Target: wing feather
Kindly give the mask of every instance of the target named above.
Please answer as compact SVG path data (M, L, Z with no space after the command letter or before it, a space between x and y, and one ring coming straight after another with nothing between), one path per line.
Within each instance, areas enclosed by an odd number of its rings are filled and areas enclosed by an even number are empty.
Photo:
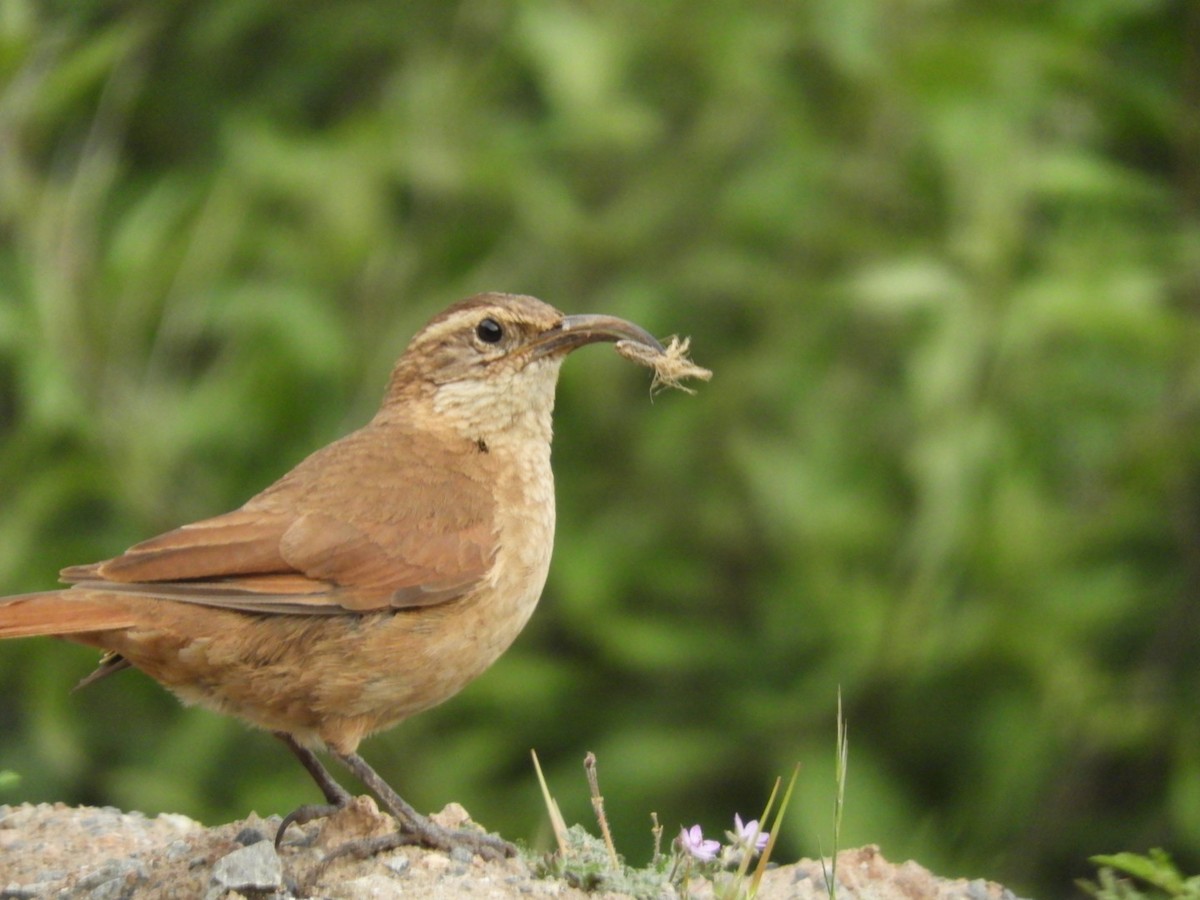
M465 452L474 442L430 443L430 437L373 423L314 454L239 510L183 526L138 544L111 560L63 569L61 579L79 588L111 591L254 612L293 614L332 614L418 607L446 602L465 593L490 571L498 545L489 480L466 478L457 467L431 464L440 454ZM452 510L439 501L453 494Z

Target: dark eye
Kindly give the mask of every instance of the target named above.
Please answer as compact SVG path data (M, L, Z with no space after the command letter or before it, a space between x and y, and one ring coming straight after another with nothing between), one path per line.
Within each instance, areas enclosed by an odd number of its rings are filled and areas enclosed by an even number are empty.
M476 335L482 342L495 344L500 341L504 334L503 328L495 319L488 317L480 321L476 328Z

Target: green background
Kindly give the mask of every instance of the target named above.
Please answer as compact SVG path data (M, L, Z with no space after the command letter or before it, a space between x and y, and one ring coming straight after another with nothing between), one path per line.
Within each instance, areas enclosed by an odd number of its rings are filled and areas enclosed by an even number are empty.
M103 558L163 529L235 507L315 448L363 422L374 410L393 360L423 321L451 301L487 289L533 293L568 311L625 315L659 334L691 334L695 358L717 374L696 396L648 394L648 374L599 347L577 353L564 368L556 413L559 537L543 604L512 652L458 698L364 745L364 754L421 810L456 799L505 836L545 842L547 826L527 755L537 747L568 821L591 821L580 760L595 750L618 845L633 862L648 856L651 810L671 829L699 821L712 835L761 809L773 777L803 763L780 858L830 848L836 695L842 689L852 745L843 846L877 841L890 859L914 857L943 874L994 877L1027 894L1068 896L1090 853L1166 847L1195 869L1200 842L1200 6L1152 0L846 0L635 2L116 2L5 0L0 18L0 592L51 588L60 566ZM0 765L23 776L0 800L61 800L186 813L211 823L314 801L317 791L276 741L212 714L189 710L135 672L71 695L95 653L39 639L0 646Z

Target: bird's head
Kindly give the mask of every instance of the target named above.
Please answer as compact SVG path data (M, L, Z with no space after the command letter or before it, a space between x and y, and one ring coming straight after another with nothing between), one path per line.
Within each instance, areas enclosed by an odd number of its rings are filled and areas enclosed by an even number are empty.
M427 405L428 410L463 428L467 435L494 436L507 430L531 426L544 431L548 441L555 386L561 363L573 349L599 341L632 341L662 351L662 345L644 329L623 319L601 315L567 315L534 297L487 292L462 301L439 313L414 336L394 370L381 414L415 404Z

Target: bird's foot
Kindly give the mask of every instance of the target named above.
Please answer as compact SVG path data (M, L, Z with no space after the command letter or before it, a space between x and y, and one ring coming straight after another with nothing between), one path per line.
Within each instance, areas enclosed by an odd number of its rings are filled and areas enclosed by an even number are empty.
M301 806L283 819L275 836L275 849L279 849L288 827L293 824L301 826L316 819L328 817L350 805L352 801L352 797L323 766L313 752L298 742L294 736L285 732L275 732L275 736L291 749L305 768L312 776L326 797L327 804L308 804Z
M370 789L399 824L400 831L397 836L384 836L396 842L390 846L417 844L450 852L459 847L487 859L498 859L517 855L516 847L503 839L469 828L447 828L418 813L356 753L340 753L335 750L334 755ZM460 824L470 819L460 807ZM379 848L368 851L374 853L380 852Z
M345 808L345 804L340 805L330 804L307 804L298 808L283 819L276 833L274 843L277 851L280 847L285 834L290 825L301 826L317 819L328 817Z
M324 866L340 857L365 858L405 846L420 846L453 854L456 850L479 856L485 860L499 860L517 855L516 846L498 836L469 828L446 828L425 817L400 823L399 831L381 835L351 840L339 846L328 854L323 861Z
M486 832L469 822L464 810L454 804L446 810L457 808L462 815L463 824L458 827L446 827L426 817L418 816L402 822L399 834L423 846L452 853L459 848L487 860L495 860L516 856L518 852L516 846L500 837Z
M393 811L390 817L381 813L369 796L351 799L345 804L310 804L298 808L283 819L276 833L275 844L279 849L289 825L301 826L321 818L333 819L322 830L321 843L325 845L336 844L323 860L323 866L340 857L365 858L405 846L420 846L449 853L465 851L487 860L516 856L517 849L514 845L471 824L464 810L454 804L438 816L445 818L449 816L455 821L448 827L408 809L402 816Z
M518 848L498 837L467 827L447 828L423 816L398 822L380 813L371 798L361 797L353 803L368 808L378 820L365 835L361 829L364 823L358 822L357 836L343 841L324 854L317 866L308 873L306 883L310 889L337 860L346 858L355 859L367 859L405 846L423 846L442 851L460 859L462 853L488 860L497 860L516 855ZM342 832L336 819L332 819L323 830L320 839L322 844L338 840L329 832ZM388 832L371 834L375 827L392 827Z

